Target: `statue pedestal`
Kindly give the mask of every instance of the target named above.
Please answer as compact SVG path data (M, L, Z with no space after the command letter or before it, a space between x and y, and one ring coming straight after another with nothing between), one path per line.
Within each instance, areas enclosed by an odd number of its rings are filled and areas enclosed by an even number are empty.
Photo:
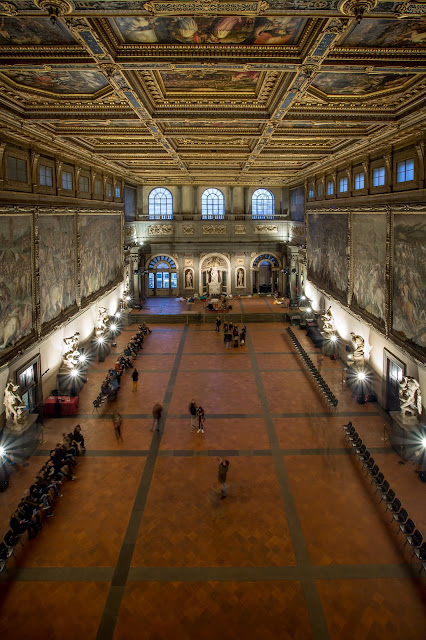
M390 435L390 439L392 444L401 457L406 460L414 460L419 461L419 454L421 453L420 438L423 434L423 430L418 420L417 416L402 416L401 412L397 411L391 411L390 414L392 421L392 431Z
M215 295L217 296L221 294L221 284L219 283L209 283L208 286L208 290L209 296Z
M20 421L21 422L16 423L11 420L7 420L5 428L9 431L11 435L15 436L19 436L32 427L37 420L40 414L27 414L24 420Z

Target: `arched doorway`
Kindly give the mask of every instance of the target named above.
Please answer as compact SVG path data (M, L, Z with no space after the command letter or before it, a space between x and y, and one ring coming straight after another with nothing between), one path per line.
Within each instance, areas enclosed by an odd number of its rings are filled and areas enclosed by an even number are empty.
M148 272L147 295L149 297L157 296L158 297L176 296L178 291L177 268L175 261L170 256L160 255L152 258L148 265Z
M271 293L279 290L279 262L276 256L267 253L258 255L253 261L251 270L252 276L253 293Z
M229 262L226 257L220 254L211 254L202 258L200 265L200 294L215 295L227 294L229 290Z

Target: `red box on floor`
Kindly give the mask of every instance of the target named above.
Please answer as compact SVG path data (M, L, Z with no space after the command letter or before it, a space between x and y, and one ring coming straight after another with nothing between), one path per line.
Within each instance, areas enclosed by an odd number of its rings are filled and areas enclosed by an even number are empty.
M60 416L70 416L74 415L78 412L79 402L79 397L77 396L72 397L68 396L49 396L44 403L44 415L49 417Z

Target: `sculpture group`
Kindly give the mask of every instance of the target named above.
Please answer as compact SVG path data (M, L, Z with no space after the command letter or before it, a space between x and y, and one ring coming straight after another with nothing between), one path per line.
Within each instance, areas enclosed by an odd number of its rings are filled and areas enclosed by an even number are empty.
M107 329L107 327L109 320L109 314L107 309L103 307L99 307L97 314L97 325L95 328L95 337L98 338L104 334Z
M323 313L321 317L322 323L322 332L327 335L330 335L335 333L335 325L333 316L331 312L331 305L324 314Z
M4 404L6 412L6 420L10 421L16 424L26 419L26 406L23 402L19 394L17 393L19 388L16 384L15 386L12 381L9 381L6 386L4 394Z
M400 410L403 418L406 417L421 415L422 411L422 403L419 382L413 378L405 375L399 383L399 390Z
M79 332L77 332L72 336L63 340L63 341L67 350L63 356L63 364L71 369L75 368L78 364L80 355L79 348Z

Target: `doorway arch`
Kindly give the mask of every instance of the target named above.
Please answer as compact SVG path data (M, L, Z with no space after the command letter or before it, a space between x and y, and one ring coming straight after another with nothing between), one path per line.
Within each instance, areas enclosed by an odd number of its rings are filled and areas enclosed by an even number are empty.
M174 259L167 255L156 255L150 259L148 266L147 297L163 297L176 296L178 289L178 279L177 266Z
M278 257L270 253L263 253L255 256L252 262L251 267L252 289L253 293L272 293L279 290L279 285L280 263Z

